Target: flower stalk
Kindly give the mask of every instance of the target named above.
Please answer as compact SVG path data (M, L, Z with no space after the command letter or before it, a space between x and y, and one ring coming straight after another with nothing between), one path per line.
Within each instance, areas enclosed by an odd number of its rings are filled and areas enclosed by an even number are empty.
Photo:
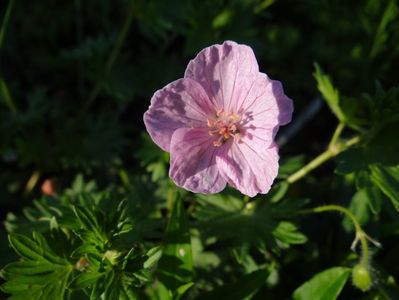
M328 146L327 150L322 153L315 158L306 165L288 177L286 180L289 184L291 184L299 180L305 176L313 170L332 158L336 156L350 147L360 142L362 138L358 135L357 135L348 140L344 142L340 142L339 138L345 126L342 122L337 127Z
M12 10L13 10L14 2L14 0L10 0L7 6L7 7L3 20L0 31L0 49L2 48L4 37L7 30L8 25Z
M364 292L370 289L372 284L372 280L369 269L369 260L370 254L368 246L368 241L372 242L372 243L378 247L382 246L376 241L368 236L361 227L360 223L358 221L351 211L341 206L337 205L325 205L314 208L307 210L301 212L304 213L320 213L325 212L334 211L342 213L348 217L351 221L354 227L355 231L355 238L351 246L351 250L354 251L359 241L360 241L361 252L360 261L353 267L352 272L352 277L354 285L358 288Z
M362 228L360 224L352 212L346 208L338 205L325 205L306 210L302 210L301 213L319 213L331 211L334 211L342 213L348 217L351 221L354 227L355 231L355 239L351 246L351 250L354 252L359 240L362 252L362 256L360 264L364 266L367 266L369 262L368 259L369 256L368 241L372 242L376 247L381 247L380 243L367 235Z

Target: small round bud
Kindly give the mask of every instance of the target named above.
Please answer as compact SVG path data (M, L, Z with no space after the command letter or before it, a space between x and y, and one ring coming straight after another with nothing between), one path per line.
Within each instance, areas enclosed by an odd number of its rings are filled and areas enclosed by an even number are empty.
M87 258L81 257L77 262L75 265L75 268L80 271L83 272L84 272L89 265L89 262L85 259Z
M118 251L114 250L107 250L103 255L112 265L116 265L121 254Z
M364 292L370 289L371 285L371 276L369 270L364 266L360 264L357 264L352 270L352 279L353 283L356 287Z
M51 196L55 196L57 193L57 182L55 178L49 178L44 181L41 187L41 190L44 195Z

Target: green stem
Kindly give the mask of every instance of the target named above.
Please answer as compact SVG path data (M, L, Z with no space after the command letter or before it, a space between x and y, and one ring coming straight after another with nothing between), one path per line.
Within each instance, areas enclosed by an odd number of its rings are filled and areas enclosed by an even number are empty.
M7 7L2 24L0 32L0 49L2 48L3 42L4 37L7 29L10 16L13 8L14 2L14 0L10 0Z
M340 212L344 214L350 219L354 226L356 233L362 231L360 224L357 220L353 213L344 207L337 205L324 205L322 206L321 206L311 209L311 212L318 213L320 213L330 211L336 211Z
M337 205L323 205L325 206L320 206L312 209L303 211L305 213L319 213L331 211L335 211L340 212L347 216L350 219L354 226L356 234L354 244L353 242L352 250L356 245L357 241L360 241L361 245L362 253L360 264L365 267L367 267L369 262L369 252L367 240L367 235L362 229L360 224L356 218L353 213L344 207Z
M17 112L17 108L7 86L6 82L0 76L0 92L4 99L4 100L10 111L15 113ZM4 39L7 29L9 21L14 4L14 0L10 0L7 6L7 7L3 20L0 31L0 51L2 48Z
M103 75L97 83L92 91L89 96L87 101L82 109L83 113L87 111L91 106L101 90L103 86L104 79L109 73L115 61L119 54L124 41L125 40L133 19L133 9L129 7L127 16L125 22L114 47L107 61Z
M291 184L299 180L316 168L325 162L334 157L348 148L355 144L359 143L361 140L360 136L356 136L342 143L336 143L332 145L325 151L315 158L302 168L288 177L286 180L289 184ZM334 138L338 140L338 137Z
M329 150L327 150L315 158L302 168L288 177L286 181L290 184L291 184L299 180L313 170L334 156L333 152Z
M9 90L7 85L1 76L0 74L0 92L6 104L11 112L16 113L18 112L18 110L12 97Z
M174 184L170 182L170 183L167 194L167 205L168 213L170 214L173 210L174 204L176 200L177 194L177 190Z
M345 124L343 123L339 123L332 137L328 147L330 149L334 147L336 145L339 138L342 132L345 127Z
M369 252L367 240L366 235L362 230L360 233L356 233L359 235L358 238L360 240L361 244L362 254L360 262L361 265L367 268L369 263Z

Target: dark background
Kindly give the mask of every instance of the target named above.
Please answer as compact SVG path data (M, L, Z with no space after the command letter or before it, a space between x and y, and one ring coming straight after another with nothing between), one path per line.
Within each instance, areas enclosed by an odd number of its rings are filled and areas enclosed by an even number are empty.
M294 119L301 114L318 95L316 83L312 75L315 61L329 74L342 95L349 99L356 99L363 93L372 93L377 79L385 88L397 84L399 61L399 26L396 1L298 0L206 0L202 1L158 0L109 1L103 0L45 1L15 1L0 51L0 76L2 83L0 102L0 218L4 219L8 212L18 213L41 193L41 185L47 178L56 178L59 189L69 185L78 172L102 186L118 182L121 169L133 174L146 172L137 153L145 143L142 117L154 92L169 82L183 76L187 62L206 46L229 40L250 45L256 54L261 71L282 82L287 95L294 100L295 110ZM282 155L305 154L307 160L323 150L337 122L325 104L321 109L281 150ZM9 261L11 256L4 231L1 231L0 266ZM0 10L3 19L9 1L1 1ZM315 174L322 175L334 169L328 164ZM5 90L8 90L14 104L6 105ZM28 187L29 180L35 184Z

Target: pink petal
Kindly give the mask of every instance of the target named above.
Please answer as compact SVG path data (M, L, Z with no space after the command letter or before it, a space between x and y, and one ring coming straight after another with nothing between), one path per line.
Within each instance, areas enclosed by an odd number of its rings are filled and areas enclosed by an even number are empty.
M262 148L263 143L250 143L246 140L242 140L237 143L232 143L230 148L226 148L225 153L217 156L216 161L222 175L230 185L237 189L242 193L251 197L255 197L258 193L265 194L270 190L272 184L278 173L278 148L274 144L268 148Z
M278 81L268 79L267 74L259 73L256 80L252 85L246 97L242 99L242 102L238 104L238 109L241 113L242 117L241 124L241 129L249 134L271 142L273 139L280 125L290 123L293 110L292 100L285 95L281 83Z
M212 143L213 139L209 135L207 130L202 128L191 129L183 128L175 131L172 137L171 144L171 158L169 175L177 185L190 191L198 193L217 193L223 190L226 186L226 182L220 174L216 165L215 156L218 152L220 148L214 147Z
M165 151L170 151L170 145L172 136L175 130L179 128L206 127L206 121L209 114L214 114L214 110L209 99L201 85L191 79L185 78L174 81L155 93L151 100L151 104L148 110L144 115L144 122L148 132L156 144Z
M240 45L231 41L227 41L220 45L214 45L204 49L188 64L185 74L185 78L192 78L201 84L217 109L223 109L228 112L234 112L234 106L238 99L244 97L252 82L256 77L259 71L258 65L254 54L251 48L245 45Z

